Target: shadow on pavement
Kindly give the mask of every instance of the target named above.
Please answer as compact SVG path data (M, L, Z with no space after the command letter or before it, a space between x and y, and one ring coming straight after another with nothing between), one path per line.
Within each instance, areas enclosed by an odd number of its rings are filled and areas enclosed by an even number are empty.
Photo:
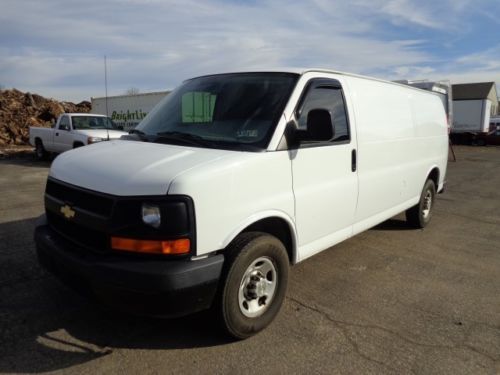
M53 371L65 369L102 358L120 349L145 350L153 349L162 350L208 347L228 344L233 341L225 335L216 323L215 317L210 311L175 319L160 319L136 317L105 308L89 299L84 298L65 286L39 266L36 257L34 244L32 239L36 218L0 224L0 345L2 355L0 357L0 373L29 373ZM410 229L404 220L391 219L374 228L376 230L403 230Z
M8 158L0 158L0 165L12 165L26 167L30 167L43 168L41 167L49 168L54 158L49 159L45 160L37 160L33 157L19 158L12 158L6 157Z
M40 267L37 262L32 236L36 218L24 220L0 224L0 346L2 354L0 358L0 373L12 373L21 372L28 373L52 371L63 369L98 359L112 353L114 349L175 349L221 345L232 342L218 327L211 312L205 312L183 318L169 319L141 318L106 309L80 296L66 287Z
M372 228L371 230L382 231L386 231L399 230L397 231L406 230L416 230L407 224L406 220L398 219L390 219Z

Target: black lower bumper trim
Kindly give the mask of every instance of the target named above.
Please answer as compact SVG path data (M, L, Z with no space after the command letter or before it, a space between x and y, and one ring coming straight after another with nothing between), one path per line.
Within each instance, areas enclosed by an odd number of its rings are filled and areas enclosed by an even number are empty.
M180 316L209 308L216 292L224 258L221 254L194 261L187 259L166 260L152 259L139 259L116 256L101 256L80 251L62 238L47 225L38 225L35 230L35 241L39 262L47 269L67 284L83 294L96 297L102 302L113 307L142 315L165 316Z

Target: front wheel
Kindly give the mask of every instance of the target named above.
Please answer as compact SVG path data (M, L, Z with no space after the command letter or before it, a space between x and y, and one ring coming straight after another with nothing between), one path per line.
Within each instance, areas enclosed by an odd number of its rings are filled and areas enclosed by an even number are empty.
M426 181L426 182L422 191L419 203L406 211L406 217L407 221L412 227L419 228L424 228L430 222L432 215L432 210L434 205L436 193L436 187L434 182L430 179Z
M285 297L288 279L289 261L285 246L275 237L267 234L256 232L241 233L227 249L226 262L222 290L219 303L221 318L225 330L232 336L239 339L247 338L259 332L269 325L278 313Z

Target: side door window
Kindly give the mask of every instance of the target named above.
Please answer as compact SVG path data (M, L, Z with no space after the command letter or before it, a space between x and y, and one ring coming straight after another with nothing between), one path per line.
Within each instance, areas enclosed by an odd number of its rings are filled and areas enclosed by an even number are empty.
M325 79L317 79L310 81L304 97L300 100L296 115L299 129L306 129L307 123L307 116L310 110L315 109L326 109L330 112L335 131L334 138L328 142L321 142L320 145L327 145L337 143L350 143L350 133L347 112L342 87L338 81ZM318 142L304 142L302 146L307 147L313 144L318 145Z
M63 116L60 121L59 128L59 130L64 130L69 131L70 129L69 119L68 116Z

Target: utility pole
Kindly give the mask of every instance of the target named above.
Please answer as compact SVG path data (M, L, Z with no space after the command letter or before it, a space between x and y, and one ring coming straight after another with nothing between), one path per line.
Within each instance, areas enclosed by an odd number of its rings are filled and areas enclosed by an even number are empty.
M105 88L105 98L106 112L106 116L108 116L109 118L108 107L108 98L107 79L107 59L105 54L104 57L104 70Z

